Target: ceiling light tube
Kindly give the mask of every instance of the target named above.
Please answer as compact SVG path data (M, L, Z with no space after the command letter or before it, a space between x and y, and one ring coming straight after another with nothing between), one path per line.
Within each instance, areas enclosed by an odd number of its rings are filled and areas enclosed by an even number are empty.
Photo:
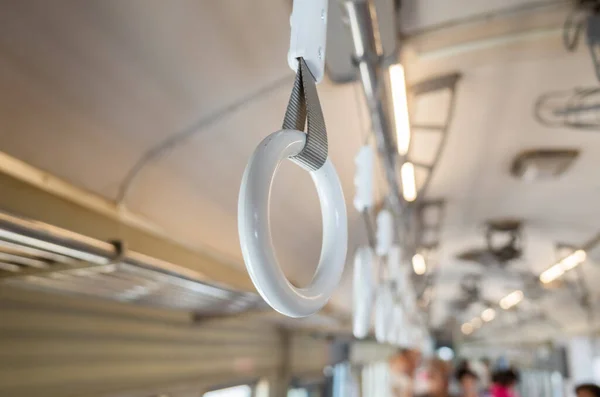
M410 123L408 105L406 83L404 67L400 64L395 64L390 66L389 71L390 77L391 91L393 103L395 124L397 147L398 153L403 156L407 154L409 149L411 138Z
M474 329L473 330L473 326L469 323L464 323L461 327L461 332L462 330L463 334L468 335L472 333Z
M415 200L417 196L414 166L411 162L405 162L401 168L401 176L402 184L403 196L406 201L411 202Z
M495 318L496 314L495 310L492 308L487 308L482 312L481 317L483 321L488 322L492 321Z
M583 250L577 250L565 258L560 261L560 263L564 271L570 270L582 263L586 260L587 256L586 252Z
M413 268L414 272L418 275L422 275L426 273L427 269L426 263L424 258L422 254L418 253L413 256L412 261Z
M563 274L564 274L564 270L560 263L554 265L545 271L540 275L540 281L543 283L549 283L555 280Z
M587 259L587 253L583 250L577 250L543 272L541 273L540 278L541 283L549 283L555 280L561 276L567 271L572 269L582 263Z
M512 292L500 300L499 304L502 309L507 310L516 305L522 300L524 296L522 291L518 290Z

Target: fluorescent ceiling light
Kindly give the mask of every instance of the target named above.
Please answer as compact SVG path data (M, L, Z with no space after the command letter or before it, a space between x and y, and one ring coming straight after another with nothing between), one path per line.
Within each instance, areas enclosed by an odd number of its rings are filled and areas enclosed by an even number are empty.
M495 318L496 314L495 310L492 308L488 308L483 311L481 315L482 320L486 322L492 321Z
M451 348L446 346L441 346L437 351L437 355L441 360L446 361L452 361L455 355L454 352Z
M482 320L478 317L476 317L472 319L471 322L470 322L473 327L474 328L476 329L481 327L483 323L482 324Z
M549 283L555 280L561 276L567 271L572 269L582 263L586 261L587 255L584 250L577 250L566 257L559 262L549 268L540 275L540 281L543 283Z
M509 309L514 306L518 304L523 298L524 296L522 291L518 290L516 290L501 299L499 303L501 308L505 310Z
M422 275L426 273L427 268L425 260L422 254L417 253L413 256L412 261L413 268L414 272L418 275Z
M202 395L204 397L244 397L252 395L252 389L247 385L240 385L238 386L230 387L225 389L221 389L207 392Z
M461 330L463 334L468 335L472 333L474 329L473 330L473 326L469 323L465 323L461 326Z
M540 275L540 281L543 283L549 283L553 281L559 277L563 274L564 274L564 271L560 263L554 265L545 271Z
M399 64L395 64L389 67L392 98L393 102L395 125L397 145L397 150L400 155L406 155L410 145L411 135L406 86L405 73L403 66Z
M586 252L582 250L577 250L567 257L560 261L560 263L565 271L570 270L582 263L586 260L587 256Z
M415 176L414 168L413 164L409 162L405 162L401 168L401 178L402 182L403 196L406 201L411 202L415 200L417 196Z

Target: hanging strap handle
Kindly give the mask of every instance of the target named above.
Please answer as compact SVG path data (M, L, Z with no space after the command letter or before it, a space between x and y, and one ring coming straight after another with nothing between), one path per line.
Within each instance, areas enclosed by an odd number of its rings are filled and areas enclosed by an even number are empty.
M298 70L287 108L282 128L292 130L304 131L305 123L307 123L307 131L306 144L300 153L290 159L306 169L313 171L320 169L327 159L328 153L328 145L326 127L316 87L315 80L310 71L303 58L298 58Z

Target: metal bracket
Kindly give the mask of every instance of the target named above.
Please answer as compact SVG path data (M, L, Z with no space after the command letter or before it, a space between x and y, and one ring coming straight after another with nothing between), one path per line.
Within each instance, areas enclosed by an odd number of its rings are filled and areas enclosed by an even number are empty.
M411 130L413 134L417 134L421 132L431 132L441 134L441 140L438 146L434 160L431 164L422 164L414 161L408 155L408 160L412 162L416 167L426 169L428 173L427 179L418 193L417 202L423 199L435 172L444 149L453 119L456 101L458 83L462 77L460 73L455 72L448 74L438 76L419 82L408 87L408 92L416 97L446 90L450 91L450 97L446 119L445 123L438 125L433 125L411 124Z
M594 66L594 71L598 80L600 80L600 0L579 0L573 11L568 16L563 26L563 43L566 49L572 52L576 50L578 46L580 36L584 30L588 47Z
M109 264L118 264L124 261L126 256L127 250L126 242L122 240L112 240L108 242L113 245L115 249L115 253L114 257L110 260Z
M593 61L595 73L598 80L600 80L600 14L593 14L588 17L587 22L586 37L587 35L587 42L592 60Z

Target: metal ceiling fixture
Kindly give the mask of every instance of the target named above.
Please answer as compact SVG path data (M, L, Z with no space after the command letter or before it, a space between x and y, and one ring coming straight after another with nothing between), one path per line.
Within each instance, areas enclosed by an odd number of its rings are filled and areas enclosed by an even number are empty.
M510 261L521 257L522 253L522 242L521 225L520 221L514 220L500 220L488 222L486 236L487 248L501 264L505 264Z
M563 34L563 42L566 49L574 52L577 48L581 34L585 31L586 40L594 66L596 76L600 81L600 61L598 51L600 48L600 0L578 0L574 2L574 9L569 15L564 23Z
M587 313L590 324L594 321L595 306L592 298L591 300L591 289L585 279L585 275L581 265L585 263L588 256L587 252L592 250L600 244L600 232L577 249L569 249L569 246L564 244L557 244L556 249L558 254L559 260L544 271L539 276L539 281L545 285L552 285L566 273L573 270L576 277L575 283L563 280L558 286L565 286L570 289L576 299L582 308Z
M352 0L343 2L348 21L354 48L354 59L358 68L371 118L371 124L376 140L378 151L380 155L389 189L389 199L391 207L397 215L401 212L405 202L401 197L396 165L403 162L399 161L387 106L391 102L384 87L385 71L382 56L382 47L378 30L376 12L369 1L356 1Z
M575 88L571 90L549 92L540 96L536 102L534 108L534 118L541 124L547 127L559 128L563 127L585 130L596 130L600 129L600 88L594 87L588 88Z
M417 162L412 157L412 152L408 153L408 160L413 163L415 168L427 171L427 177L417 193L419 200L423 200L433 176L438 166L449 135L449 130L454 118L456 106L458 84L462 77L461 73L449 73L424 80L410 86L409 91L414 101L416 101L428 95L439 95L445 93L449 94L448 104L446 108L444 123L427 124L415 122L411 124L411 130L414 137L423 134L423 136L431 134L438 134L439 140L433 159L430 163Z
M579 151L574 149L544 149L542 150L531 150L522 152L517 155L513 161L511 168L511 174L515 177L530 182L537 180L556 178L569 169L579 154Z
M457 258L461 260L475 262L485 266L498 266L502 268L506 267L510 262L521 257L522 253L522 242L521 225L520 221L514 220L494 220L487 223L485 236L486 242L486 248L475 248L464 251L458 254Z
M354 49L353 59L358 69L370 115L372 127L389 188L388 200L393 211L398 215L412 201L425 192L428 182L422 187L420 192L414 188L410 195L406 195L406 185L414 186L414 168L427 169L429 181L438 163L453 116L456 94L456 86L461 77L459 73L452 73L432 78L407 87L406 91L413 97L449 90L451 95L446 121L438 125L427 125L411 124L407 136L403 136L403 143L394 137L394 132L393 119L398 124L398 117L409 117L404 113L393 116L388 110L391 104L398 104L393 100L394 89L398 90L402 87L386 87L386 74L390 73L390 80L394 80L392 71L403 70L400 64L389 65L397 60L384 59L376 12L371 2L364 0L348 0L343 2L352 38ZM443 134L433 164L412 164L406 153L410 146L410 135L415 131L435 132ZM399 184L399 171L408 164L410 171L402 174L402 183ZM401 84L405 84L403 71ZM407 104L402 101L405 109Z
M452 301L450 301L450 306L455 310L462 312L467 310L472 305L480 303L487 308L494 308L497 306L495 302L493 302L485 297L481 290L482 278L482 274L471 273L464 275L459 284L460 292L459 298Z
M457 299L450 302L451 306L455 309L461 311L468 309L471 305L480 301L482 297L480 289L481 277L479 274L466 274L462 279L459 284L460 292L460 297Z
M118 242L109 243L87 237L45 224L17 217L0 212L0 288L2 284L61 293L81 295L146 305L187 310L203 315L231 314L266 307L259 295L251 293L237 292L186 277L173 271L174 265L163 266L162 261L134 252L126 250L123 244Z

